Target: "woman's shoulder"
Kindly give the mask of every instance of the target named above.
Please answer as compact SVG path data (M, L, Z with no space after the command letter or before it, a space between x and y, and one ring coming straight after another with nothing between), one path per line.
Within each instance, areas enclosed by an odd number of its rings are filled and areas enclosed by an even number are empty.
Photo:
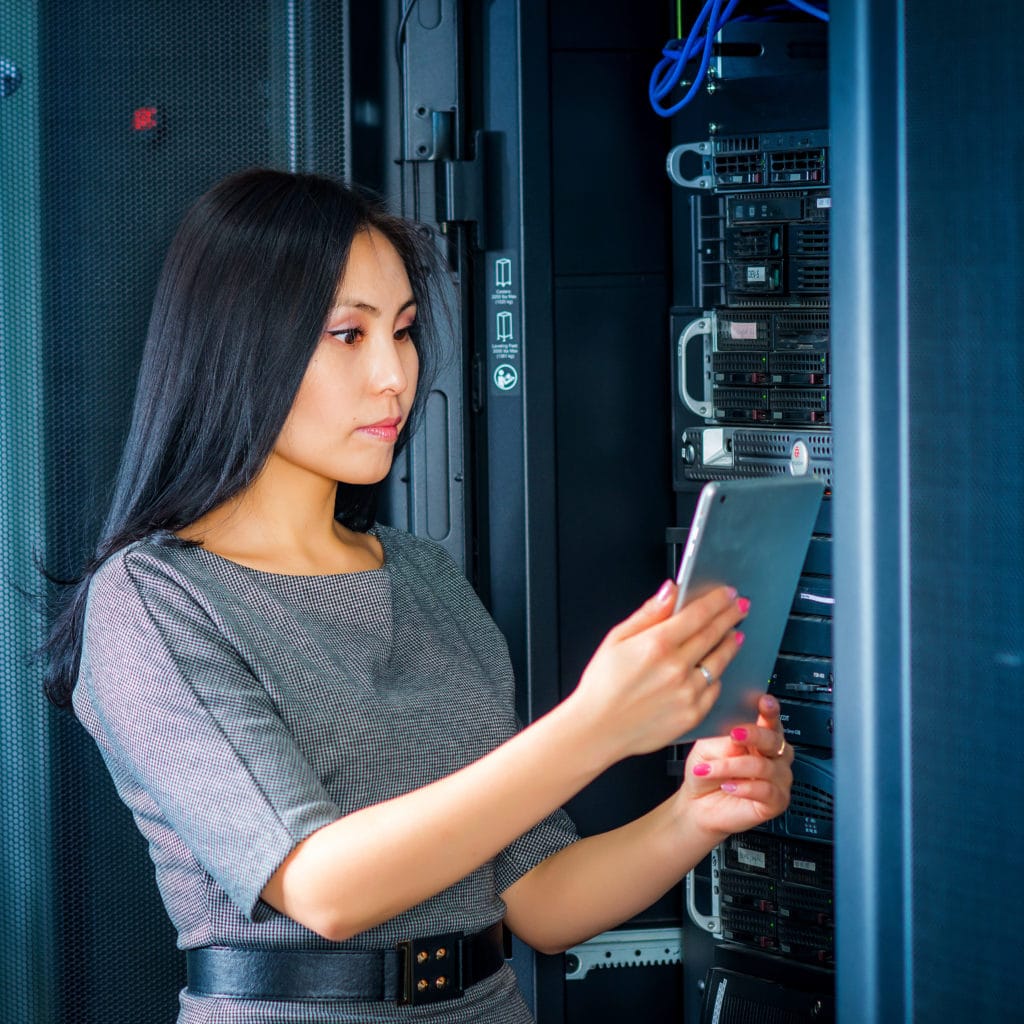
M443 545L432 539L413 534L405 530L378 523L373 528L373 533L378 537L384 550L386 562L394 563L401 561L426 571L462 574L455 560Z
M181 591L191 590L195 583L195 560L192 545L186 544L172 534L154 534L128 544L109 555L99 566L93 575L89 588L90 600L105 598L127 599L151 586L162 586Z
M406 531L378 525L374 529L380 539L385 552L385 563L393 577L400 577L403 586L418 594L422 605L441 601L463 613L478 613L484 610L480 598L463 568L443 545L432 539L411 534Z

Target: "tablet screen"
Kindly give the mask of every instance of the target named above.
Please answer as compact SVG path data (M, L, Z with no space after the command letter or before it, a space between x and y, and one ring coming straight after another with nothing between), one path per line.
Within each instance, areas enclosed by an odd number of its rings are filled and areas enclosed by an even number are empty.
M679 568L677 608L717 585L728 584L751 601L750 612L740 627L745 636L744 643L722 675L722 692L705 721L678 740L685 743L701 737L726 734L736 725L757 721L757 700L767 689L789 615L824 490L823 482L814 478L777 478L711 482L702 489Z

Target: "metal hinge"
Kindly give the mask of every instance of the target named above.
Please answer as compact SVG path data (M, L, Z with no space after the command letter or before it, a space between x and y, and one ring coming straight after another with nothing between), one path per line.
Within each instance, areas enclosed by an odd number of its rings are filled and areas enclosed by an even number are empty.
M455 111L424 110L422 117L430 124L429 136L421 135L413 151L416 156L406 164L434 165L434 202L433 219L445 230L450 226L458 224L474 224L476 231L476 246L481 250L487 249L486 212L485 147L486 137L484 131L474 131L472 139L472 157L468 159L455 159Z
M442 194L444 198L440 219L446 224L463 223L472 223L476 225L476 243L479 250L486 250L486 219L485 134L479 130L473 133L473 158L465 160L446 160L440 166L444 176Z

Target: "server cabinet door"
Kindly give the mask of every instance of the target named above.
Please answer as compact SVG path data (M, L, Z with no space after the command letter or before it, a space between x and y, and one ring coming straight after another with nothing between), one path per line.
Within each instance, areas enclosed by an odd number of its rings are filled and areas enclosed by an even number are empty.
M348 175L347 3L341 2L131 2L127 0L85 0L72 4L12 0L0 5L0 376L3 467L0 484L3 530L3 684L0 688L0 743L6 762L0 778L2 893L6 937L0 947L0 1019L14 1021L106 1022L173 1019L184 972L141 838L115 793L94 745L72 718L46 708L30 653L42 641L47 618L27 595L42 592L36 557L61 576L74 575L90 548L104 510L130 412L134 381L157 274L171 234L187 204L224 174L256 164Z

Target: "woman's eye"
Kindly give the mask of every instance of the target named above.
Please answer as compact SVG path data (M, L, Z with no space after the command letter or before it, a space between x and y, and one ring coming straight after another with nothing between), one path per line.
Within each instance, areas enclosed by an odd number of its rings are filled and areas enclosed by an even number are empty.
M356 327L352 328L346 328L328 331L327 333L347 345L353 345L359 342L363 336L363 331L359 328Z
M394 332L394 337L396 341L403 341L408 340L414 337L416 324L412 323Z

